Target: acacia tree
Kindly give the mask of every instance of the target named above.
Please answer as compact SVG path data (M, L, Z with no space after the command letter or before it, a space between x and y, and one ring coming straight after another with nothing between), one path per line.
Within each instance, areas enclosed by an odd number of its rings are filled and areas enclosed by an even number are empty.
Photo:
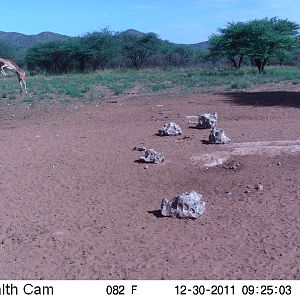
M219 58L224 57L228 58L236 69L239 69L246 54L247 40L246 36L247 28L246 24L241 22L235 23L232 22L228 24L227 28L223 29L219 29L220 35L214 34L209 38L210 52L210 56L213 58Z
M140 69L149 57L157 52L159 48L160 41L155 33L149 33L141 36L130 34L127 35L122 38L122 52L125 57L129 58L132 64L136 69Z
M62 41L61 40L42 43L36 45L28 49L26 55L26 59L27 65L30 70L39 70L44 71L48 73L61 73L66 72L71 70L71 57L72 53L71 38L70 40Z
M82 37L81 42L83 48L84 46L88 61L92 66L95 71L99 66L103 70L105 66L111 59L115 55L116 49L116 39L114 33L105 28L101 31L97 31L90 33L88 33Z
M247 54L249 58L253 60L259 72L263 71L267 62L271 58L280 59L284 55L286 56L291 50L293 46L297 43L297 38L299 27L299 25L293 22L287 20L283 20L276 18L272 18L270 19L266 18L261 20L256 20L250 21L247 25L249 29L247 35L249 43L247 47Z
M242 22L234 23L229 23L227 29L220 29L220 34L212 36L209 41L211 45L210 50L212 56L225 57L229 58L235 67L239 68L245 55L252 60L259 72L263 71L267 62L271 58L277 58L290 51L297 41L299 25L293 22L276 18L265 18L260 20L254 20L243 23Z
M82 37L71 38L63 41L53 41L36 45L27 50L26 61L30 70L41 70L50 73L62 73L77 70L84 72L90 65L95 71L99 66L103 69L114 54L114 37L107 29L100 32L87 33Z

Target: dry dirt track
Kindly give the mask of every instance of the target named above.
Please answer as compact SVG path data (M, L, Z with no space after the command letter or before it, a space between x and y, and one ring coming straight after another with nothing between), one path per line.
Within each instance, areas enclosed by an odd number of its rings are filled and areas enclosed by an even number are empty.
M247 94L168 96L137 97L125 100L117 98L117 103L93 103L82 109L69 109L53 114L34 114L32 118L1 123L0 136L0 279L300 279L300 153L270 155L266 153L231 157L224 165L207 168L191 157L224 150L227 145L208 145L202 142L208 138L209 131L188 128L185 116L217 111L219 116L219 127L224 129L234 143L265 141L289 141L299 139L300 127L300 93L257 93ZM201 218L193 221L159 217L161 199L192 189L203 194L206 201L206 212ZM148 169L135 162L140 153L131 150L135 145L155 148L165 154L166 162L161 165L149 165ZM159 137L154 134L167 121L175 121L183 128L183 137ZM263 191L255 188L259 183L263 185Z

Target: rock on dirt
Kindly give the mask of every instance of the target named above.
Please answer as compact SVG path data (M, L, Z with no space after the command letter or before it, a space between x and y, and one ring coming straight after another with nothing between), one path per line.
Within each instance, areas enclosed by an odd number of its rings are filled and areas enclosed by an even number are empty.
M182 130L181 130L180 126L173 122L171 122L166 124L165 124L162 128L158 130L158 135L163 136L175 136L180 135L182 134Z
M219 129L213 128L210 133L209 138L209 143L214 144L219 143L226 144L230 142L231 141L226 135L223 129Z
M164 154L154 150L155 149L146 149L143 154L143 155L139 157L139 161L141 162L148 163L162 163L165 159Z
M197 123L196 128L203 129L214 128L216 126L217 122L217 117L218 119L217 112L213 113L215 114L207 113L206 113L200 116L198 120L198 125Z
M181 218L188 218L195 219L199 217L204 213L205 209L205 203L203 199L202 195L192 190L190 193L185 192L185 193L175 196L173 199L169 200L165 198L163 199L161 207L161 214L164 216L169 216Z

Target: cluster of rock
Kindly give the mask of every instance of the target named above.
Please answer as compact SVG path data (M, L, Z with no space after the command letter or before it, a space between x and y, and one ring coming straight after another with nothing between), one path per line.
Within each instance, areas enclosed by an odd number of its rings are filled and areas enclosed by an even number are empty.
M214 144L221 143L226 144L230 142L231 141L226 135L223 129L218 129L216 128L218 119L217 112L213 113L215 114L207 113L206 113L200 116L196 125L196 128L203 129L209 129L210 127L211 131L209 137L209 143Z
M155 164L163 162L165 159L164 154L154 150L155 149L147 149L143 147L134 146L133 150L144 151L143 155L139 157L139 162L150 163L155 163ZM174 136L181 135L182 131L180 127L175 123L171 122L166 124L162 128L158 130L158 135L163 136Z
M204 213L205 209L205 203L202 195L192 190L190 193L186 192L176 196L171 200L163 199L161 206L161 214L164 216L170 216L180 218L185 218L196 219ZM216 111L214 114L206 113L200 116L196 125L196 128L203 129L211 129L209 137L209 143L214 144L221 143L226 144L230 142L230 140L224 132L224 130L216 128L218 119ZM159 164L165 160L164 154L154 150L155 149L147 149L143 147L135 147L134 150L143 151L143 155L138 158L140 162ZM180 126L173 122L165 124L158 132L158 136L177 136L183 134Z
M161 214L164 216L170 216L180 218L187 218L196 219L204 213L205 209L205 203L202 195L192 190L190 193L185 192L185 193L175 196L173 199L169 200L165 198L162 202L161 207Z

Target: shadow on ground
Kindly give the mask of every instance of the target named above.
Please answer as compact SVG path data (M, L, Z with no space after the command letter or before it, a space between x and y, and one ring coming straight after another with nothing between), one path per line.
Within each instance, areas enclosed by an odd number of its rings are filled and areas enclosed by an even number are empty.
M153 215L158 218L163 218L165 217L161 214L161 210L154 210L152 211L148 211L148 213Z
M235 92L226 94L229 99L229 102L233 102L240 105L259 106L272 106L293 107L297 108L300 107L300 92L296 92L274 91L268 92Z

